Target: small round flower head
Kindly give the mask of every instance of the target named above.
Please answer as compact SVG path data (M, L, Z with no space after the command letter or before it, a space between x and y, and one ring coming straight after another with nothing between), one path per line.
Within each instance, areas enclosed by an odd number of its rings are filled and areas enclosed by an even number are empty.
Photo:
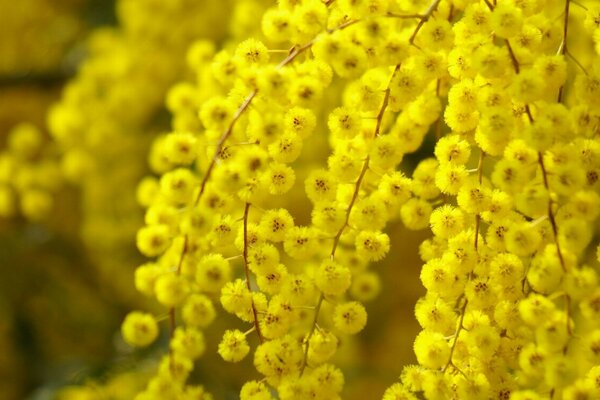
M420 93L425 83L422 76L413 68L407 67L403 67L395 74L390 86L390 94L389 98L390 104L390 109L394 110L398 110L402 108L411 101L415 99Z
M492 305L496 300L495 294L493 291L490 283L488 283L487 279L477 278L468 282L467 283L465 289L465 296L468 300L470 305L476 308L483 309L488 307Z
M270 194L275 195L280 195L289 191L295 183L295 174L292 168L284 164L272 163L264 173L262 177L264 184L267 188Z
M520 301L518 307L520 316L524 322L532 326L540 325L544 321L549 319L549 318L556 309L554 303L544 295L533 294Z
M432 293L441 296L451 296L456 290L456 288L461 288L456 283L456 275L450 269L448 265L439 258L435 258L430 260L422 267L420 275L420 280L429 293Z
M475 134L475 140L483 152L495 156L501 155L509 142L513 133L514 125L515 121L512 112L503 107L491 107L481 114L479 121L478 127Z
M239 362L249 353L250 349L245 336L244 333L238 330L226 330L218 347L218 352L225 361L232 362Z
M271 394L269 389L265 383L257 381L247 381L242 387L240 394L240 400L272 400L273 398Z
M318 78L311 76L302 76L292 80L287 94L289 100L293 105L303 107L311 107L320 100L323 95L324 87L323 82Z
M279 43L288 41L292 34L292 16L290 12L284 9L271 8L264 12L261 25L263 34L271 41Z
M235 108L231 101L221 97L213 97L205 102L201 107L199 116L202 123L207 129L220 131L224 129L234 116Z
M317 362L324 362L330 359L335 353L338 347L338 340L336 336L329 331L321 330L315 330L310 339L309 354L309 358Z
M379 275L371 271L366 271L362 272L356 273L352 276L352 283L350 289L350 293L353 298L359 301L364 302L372 301L374 299L378 296L381 290L381 281Z
M325 27L328 14L327 6L320 1L314 0L308 0L303 2L294 9L294 13L292 15L292 20L294 25L300 33L312 36L320 32Z
M382 400L416 400L419 398L414 394L403 384L399 383L396 383L391 386L387 388L383 395Z
M492 192L488 211L483 212L481 216L486 221L493 221L500 220L509 216L513 206L512 196L503 191L495 189Z
M513 254L507 253L498 253L492 260L490 266L490 276L492 281L502 284L514 284L523 279L524 267L520 258Z
M440 164L451 163L459 165L464 165L470 158L471 151L469 143L463 138L456 134L452 134L442 137L437 143L435 149L435 156Z
M424 24L418 37L418 42L423 46L427 48L444 49L450 49L454 42L454 35L451 24L446 19L431 18Z
M261 291L272 295L276 294L280 292L284 281L288 273L287 268L283 264L279 264L274 271L272 271L264 275L257 276L257 283Z
M412 198L402 205L400 210L400 214L402 221L407 228L413 230L418 230L426 228L429 224L430 217L432 212L432 207L430 203L423 199L416 198Z
M432 212L430 216L430 223L432 231L437 237L448 238L454 236L461 231L462 231L464 223L464 214L459 208L448 205L440 206Z
M441 333L424 330L420 333L417 336L414 343L414 350L419 364L428 368L436 369L444 367L448 360L450 355L450 348L444 337Z
M383 135L375 138L375 139L372 143L370 153L370 167L384 171L395 168L402 160L403 154L400 148L400 139L393 135Z
M490 203L491 191L486 187L474 182L469 182L460 189L457 195L457 201L460 208L469 213L477 214L488 210Z
M268 240L275 242L280 242L284 240L287 233L294 225L293 217L290 214L286 209L280 208L282 209L272 209L265 212L261 218L259 229L264 237Z
M196 177L193 172L186 168L179 168L168 172L163 175L160 180L160 192L166 199L175 204L185 204L192 198L192 194L195 188Z
M273 339L281 337L287 333L290 327L290 319L286 310L285 310L280 307L273 307L270 304L267 311L262 317L260 321L260 329L263 336L269 339Z
M301 137L293 131L288 131L269 145L269 154L273 159L274 161L284 163L290 163L296 160L300 155L302 150L303 144Z
M497 36L506 39L516 36L521 30L523 23L523 17L521 9L516 6L514 2L510 1L502 1L496 6L493 11L490 18L491 26Z
M216 312L213 303L207 296L200 294L191 294L186 300L182 309L182 317L186 325L189 326L203 328L211 324L216 316Z
M137 247L142 254L148 257L158 256L164 252L168 248L171 243L171 235L169 226L160 224L162 225L157 225L145 226L138 231L136 239Z
M384 204L375 196L371 196L357 201L353 206L350 216L349 224L359 230L366 229L381 229L385 226L387 217L387 210Z
M449 104L446 108L444 112L444 120L447 125L454 131L460 133L468 132L476 128L478 121L479 114L475 111L466 111L457 106Z
M452 307L444 300L434 295L430 295L420 299L417 303L415 309L415 315L422 328L428 330L435 332L439 332L443 334L449 334L455 327L455 316Z
M159 333L158 325L154 317L150 314L135 311L128 314L123 323L121 329L122 334L125 341L132 346L144 347L155 341Z
M367 314L363 305L357 302L347 302L345 303L341 303L336 306L333 313L333 321L336 328L341 332L347 334L355 334L362 330L365 326L367 321Z
M193 360L199 358L204 352L206 347L203 333L195 328L185 328L178 327L175 331L170 343L170 346L173 352L189 358Z
M354 149L350 148L342 148L338 147L334 153L328 158L328 162L329 170L333 177L339 181L346 182L355 180L359 174L362 166L361 160L357 158L355 154L351 154Z
M436 185L442 193L447 194L456 195L459 191L467 182L469 178L468 172L464 165L455 165L451 163L443 164L437 169L435 176L435 183Z
M300 138L304 139L311 136L316 126L316 117L314 113L311 109L299 107L294 107L288 110L284 116L284 128L288 131L296 133Z
M371 231L365 230L360 232L359 232L355 239L356 250L359 256L372 261L378 261L384 258L390 248L390 242L387 234L377 231Z
M180 305L185 299L189 290L188 282L182 277L172 272L168 272L157 278L155 285L155 294L158 301L165 306L171 307Z
M301 260L309 258L318 248L314 229L309 227L299 226L294 226L288 231L284 240L284 250L289 256L295 259Z
M353 138L362 130L362 121L356 111L345 107L341 107L333 110L330 114L328 120L328 126L333 135L343 138Z
M343 78L356 78L366 69L367 63L367 56L363 47L352 44L346 44L341 47L340 55L333 60L332 61L332 65L336 74Z
M287 274L283 281L280 294L284 298L289 299L290 303L296 306L306 306L312 302L316 293L314 283L304 275L298 274Z
M265 244L256 245L248 249L247 263L251 271L258 275L266 275L275 272L279 264L279 253L276 247L267 243Z
M239 44L235 51L234 57L240 66L245 66L265 64L269 61L269 54L267 48L263 43L255 39L251 38Z
M344 375L338 368L331 364L324 364L319 366L312 371L312 378L316 380L318 387L318 391L325 396L331 396L331 398L335 398L342 391L344 384Z
M189 165L195 160L197 153L196 145L197 141L196 137L191 132L173 132L166 136L164 141L165 155L168 160L173 164L185 165Z
M519 256L526 256L530 255L536 251L540 245L541 239L540 233L533 227L525 223L521 223L519 224L515 224L505 235L506 242L506 247L508 251Z
M329 235L334 236L344 224L345 218L345 209L338 203L324 203L322 204L316 204L313 209L311 215L311 219L314 226L320 231Z
M311 172L305 181L305 190L308 197L313 203L329 202L336 199L337 182L327 170L319 169Z
M542 99L545 83L539 73L532 68L528 68L520 71L513 80L510 89L515 100L525 103L530 103Z
M325 260L318 268L315 274L315 283L318 289L322 291L326 295L341 295L350 287L351 279L351 272L347 267L343 266L332 260Z
M154 287L156 280L163 272L163 271L157 264L153 263L147 263L136 268L135 275L135 285L137 290L146 295L150 296L154 294Z
M395 171L382 176L377 191L385 200L390 202L395 205L400 205L405 203L411 196L410 188L412 186L410 178L406 177L401 172Z
M226 311L230 313L237 313L250 307L252 303L252 296L244 281L240 279L236 279L235 281L226 283L221 290L220 300L221 304Z
M207 292L218 292L226 282L231 281L231 268L228 261L220 254L213 253L215 254L209 254L201 258L196 269L196 281L200 289Z

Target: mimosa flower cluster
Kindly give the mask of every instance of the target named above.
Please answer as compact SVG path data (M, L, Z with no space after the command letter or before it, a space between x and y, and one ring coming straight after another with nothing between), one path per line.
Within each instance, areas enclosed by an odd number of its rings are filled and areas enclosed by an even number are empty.
M117 3L122 30L99 31L91 41L90 57L49 115L50 130L63 151L62 174L83 187L83 202L90 212L86 234L105 251L132 238L136 209L131 196L115 206L114 197L142 175L144 156L152 171L137 184L137 201L144 210L144 219L135 236L138 251L148 259L135 270L135 288L149 300L148 308L129 312L121 326L122 339L140 349L168 337L168 347L136 400L215 399L193 373L205 353L217 353L224 363L251 362L253 378L235 388L241 400L334 400L344 398L345 364L340 354L368 324L369 302L377 297L382 287L377 264L397 245L388 234L398 223L410 230L431 230L431 236L420 244L420 279L427 293L414 306L414 315L423 330L414 338L415 365L398 365L399 380L381 394L383 400L438 399L586 400L600 398L600 245L600 3L592 0L231 0L231 10L215 2L124 0ZM29 155L31 132L11 135L11 151ZM151 134L163 102L171 115L171 125L158 135ZM228 30L206 37L213 18L230 18ZM205 331L223 325L218 344L206 340ZM8 215L8 197L0 188L0 211ZM22 210L36 217L40 202L26 208Z
M63 186L63 178L58 161L58 149L49 143L48 137L36 126L26 122L16 126L9 132L6 147L0 154L0 218L13 218L20 214L31 221L40 221L52 210L54 202L54 194Z
M424 330L415 340L415 352L420 365L405 367L401 381L386 392L384 399L413 399L420 393L428 399L531 398L550 395L593 398L598 392L596 380L598 347L596 269L586 265L599 209L598 176L600 143L597 138L600 79L592 57L569 47L568 33L578 29L591 38L598 28L594 5L571 12L571 2L433 2L429 4L383 1L284 1L266 11L261 22L263 35L218 49L206 41L195 44L188 54L198 77L196 84L181 84L172 91L175 130L156 141L150 157L161 162L161 178L143 180L139 194L147 208L146 225L138 231L138 249L156 261L137 268L136 286L170 310L171 351L158 374L139 398L154 398L168 386L175 394L187 390L184 382L198 352L176 352L180 339L195 344L220 307L242 320L225 333L217 350L224 360L236 363L251 353L258 375L241 387L241 399L272 399L338 398L345 378L329 361L343 336L360 332L368 321L364 302L377 293L378 279L368 266L384 257L392 244L383 229L389 222L400 218L409 229L431 227L435 237L422 244L423 269L420 277L429 294L416 305L416 316ZM302 182L294 165L314 133L327 136L331 152L323 166L315 162ZM157 336L156 321L149 314L132 313L123 324L124 337L133 344L146 345ZM435 156L419 162L410 179L397 170L404 154L416 151L430 130L437 134ZM299 183L313 206L309 222L297 224L293 204L281 208L282 200ZM249 335L257 336L258 345L250 347ZM326 94L338 92L339 103Z
M123 0L116 3L116 14L120 26L94 30L87 42L87 56L75 75L65 86L60 100L50 108L47 119L49 130L60 150L59 164L64 178L80 190L82 219L81 236L96 264L103 284L111 286L119 298L131 300L131 268L123 268L123 263L135 263L133 244L136 229L143 218L135 198L135 186L146 170L145 163L149 143L163 124L159 122L167 89L181 73L187 48L197 36L218 39L223 29L209 27L208 21L222 18L227 2L217 5L210 1L189 1Z

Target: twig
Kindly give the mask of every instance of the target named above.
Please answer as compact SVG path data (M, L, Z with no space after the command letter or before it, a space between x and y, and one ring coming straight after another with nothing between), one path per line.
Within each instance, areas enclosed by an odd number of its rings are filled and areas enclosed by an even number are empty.
M252 289L250 281L250 275L248 263L248 247L247 234L248 218L250 206L250 203L246 203L244 208L243 229L243 252L244 268L246 279L246 285L249 292L252 293ZM251 303L253 318L254 327L257 333L260 342L262 343L264 339L261 333L256 307L253 299L252 298Z
M334 260L341 236L348 225L351 212L359 194L362 182L369 166L369 157L367 156L355 185L352 197L346 210L344 223L339 229L334 238L330 255L330 259ZM395 76L400 68L400 64L396 65L386 88L383 101L377 116L376 124L372 138L379 136L383 118L385 112L389 103L390 90L391 84ZM306 367L308 360L308 355L310 343L309 342L314 333L324 296L321 292L316 306L312 325L306 340L302 365L300 375L302 375Z

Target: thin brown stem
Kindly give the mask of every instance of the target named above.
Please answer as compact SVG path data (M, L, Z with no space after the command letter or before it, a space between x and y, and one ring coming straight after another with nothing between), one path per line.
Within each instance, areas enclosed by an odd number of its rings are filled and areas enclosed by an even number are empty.
M333 260L335 256L336 251L338 247L340 239L346 227L348 226L349 218L355 202L358 197L362 181L368 169L369 163L369 157L367 157L364 163L358 178L355 185L352 197L348 206L346 210L344 223L343 224L335 235L332 247L330 254L330 258Z
M250 273L248 263L248 248L247 231L249 211L250 207L250 203L246 203L244 208L243 227L243 251L244 269L246 280L246 284L247 288L250 293L252 292L250 277ZM256 307L253 298L251 304L252 310L254 327L257 333L260 342L262 343L264 339L261 333Z
M568 50L567 45L568 36L569 16L569 12L571 0L565 0L564 20L563 25L563 37L559 49L559 53L565 56ZM564 93L564 83L559 89L558 98L558 102L562 102Z
M321 306L325 296L321 293L315 307L315 311L310 331L306 339L306 343L305 344L303 360L300 372L300 376L302 376L307 365L309 348L309 342L313 335L317 326L318 317L320 312Z
M453 356L458 340L461 330L462 332L464 319L466 313L466 309L468 302L466 298L463 305L461 309L457 328L455 334L453 338L453 342L451 347L448 361L444 367L442 368L442 372L445 372L452 363Z
M211 177L212 172L223 149L225 143L232 133L236 124L243 114L249 107L253 99L257 96L258 90L253 90L246 98L239 108L237 110L232 120L217 142L216 148L208 167L202 179L199 190L194 201L194 206L198 205L206 187L206 185Z
M437 9L441 1L442 0L433 0L429 7L421 17L418 23L409 40L409 44L413 45L417 35L422 27L428 20L431 16Z
M547 192L549 197L548 206L548 218L550 222L552 230L558 257L562 268L565 273L566 271L566 267L565 263L558 238L558 227L555 218L553 210L553 203L550 192L548 179L548 175L543 158L542 152L538 152L538 163L542 172L544 186Z
M282 68L293 61L293 60L313 46L317 39L317 36L310 41L303 45L291 49L287 57L278 64L277 68ZM360 19L355 19L343 23L333 28L326 30L330 34L336 31L342 30L357 23L361 21Z
M509 55L514 69L517 74L520 73L520 64L513 50L509 40L505 38L505 43L509 52Z
M386 15L386 16L391 18L406 19L423 19L425 15L421 14L397 14L390 12L389 11Z
M579 60L578 61L570 51L566 51L566 56L568 57L582 70L586 76L589 75L588 72Z
M334 238L330 255L331 260L333 260L342 235L346 227L348 227L349 219L354 205L358 197L363 179L369 167L369 158L367 155L360 173L356 181L352 197L346 210L344 223L339 229ZM395 76L400 68L400 64L396 65L386 88L382 104L377 115L376 125L373 134L373 138L379 136L384 115L389 103L390 90L391 84ZM324 296L321 292L316 306L312 325L305 343L304 356L301 368L301 376L305 369L308 361L308 354L310 345L309 340L313 336L317 323Z

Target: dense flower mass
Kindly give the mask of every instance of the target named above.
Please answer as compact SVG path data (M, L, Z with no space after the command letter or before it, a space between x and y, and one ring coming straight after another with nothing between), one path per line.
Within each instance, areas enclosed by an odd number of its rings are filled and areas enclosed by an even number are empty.
M140 253L148 259L135 270L135 288L158 305L156 314L132 310L122 323L123 340L135 347L149 346L163 332L170 337L162 359L136 400L214 398L193 380L195 365L205 352L217 352L224 362L237 363L249 356L253 364L252 378L236 387L240 400L344 399L344 362L335 353L369 324L369 302L379 295L381 284L377 264L397 245L389 236L389 227L400 223L408 230L430 229L432 234L420 244L420 279L427 293L415 303L414 314L422 330L414 339L415 365L398 365L399 381L384 391L383 400L436 399L600 399L600 245L600 5L594 0L324 0L232 0L230 17L211 2L176 1L169 7L158 1L122 1L118 3L124 29L121 35L105 31L94 38L92 54L49 115L50 129L62 150L62 172L68 180L79 181L93 203L97 183L106 186L105 197L119 189L114 182L132 184L140 175L146 125L164 94L171 127L153 138L147 157L151 172L137 183L137 201L145 212L134 239ZM204 38L196 18L206 6L230 22L224 41ZM28 160L38 147L33 127L21 127L10 136L9 149L16 159ZM38 219L52 207L42 190L21 193L23 214ZM113 218L91 223L89 235L110 234L129 219ZM203 332L216 320L223 320L220 343L207 343ZM0 190L0 215L12 212L12 199ZM106 219L104 205L91 206L90 218ZM124 145L107 148L104 142L114 138Z

